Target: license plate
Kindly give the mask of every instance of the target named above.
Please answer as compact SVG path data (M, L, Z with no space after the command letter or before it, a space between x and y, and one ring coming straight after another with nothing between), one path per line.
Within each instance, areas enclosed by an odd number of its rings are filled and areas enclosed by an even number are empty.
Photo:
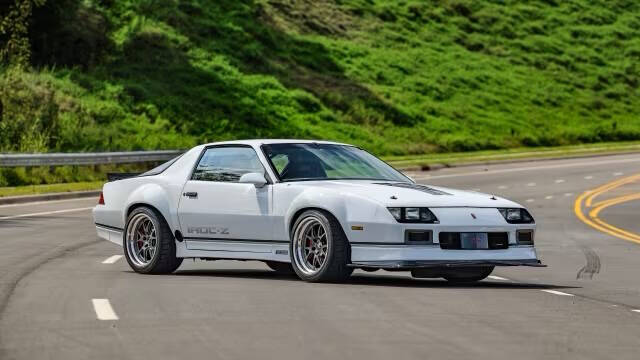
M488 237L487 233L461 233L461 249L488 249Z

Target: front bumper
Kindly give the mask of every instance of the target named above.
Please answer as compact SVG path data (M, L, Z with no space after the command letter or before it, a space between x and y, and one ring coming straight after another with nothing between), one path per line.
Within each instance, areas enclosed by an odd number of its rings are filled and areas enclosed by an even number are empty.
M511 246L507 249L485 250L452 250L440 249L439 244L429 245L408 245L404 244L392 245L363 244L351 243L351 266L369 268L406 269L436 267L484 266L530 266L541 267L545 266L538 260L535 248L531 246Z

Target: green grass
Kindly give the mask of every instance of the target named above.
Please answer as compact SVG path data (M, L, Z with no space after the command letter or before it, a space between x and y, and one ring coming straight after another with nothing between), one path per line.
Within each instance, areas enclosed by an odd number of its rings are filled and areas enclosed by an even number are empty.
M435 166L453 166L462 164L479 163L492 163L508 161L518 161L559 158L567 158L596 155L614 154L621 153L635 153L640 152L640 142L624 142L620 143L606 143L562 146L556 147L518 148L504 150L492 150L468 152L431 154L423 155L391 156L382 158L398 169L428 169Z
M186 148L200 142L244 138L281 137L327 139L355 143L378 155L399 156L640 140L640 3L634 0L427 0L423 1L349 0L187 0L183 1L129 0L100 1L61 0L36 10L32 35L33 49L32 70L0 68L0 99L4 108L0 124L0 151L72 151Z
M52 193L57 193L77 191L100 190L105 181L96 181L94 182L86 182L66 183L58 184L36 185L12 187L0 187L0 197L15 196L30 195Z

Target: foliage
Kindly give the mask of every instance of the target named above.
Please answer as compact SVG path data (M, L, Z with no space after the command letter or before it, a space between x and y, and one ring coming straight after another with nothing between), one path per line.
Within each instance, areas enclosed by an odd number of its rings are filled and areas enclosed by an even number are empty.
M34 7L30 33L32 69L1 68L0 151L57 151L185 148L199 142L241 138L274 137L319 138L355 143L379 154L395 155L572 144L640 139L640 66L640 3L633 0L420 0L184 0L61 0Z
M12 63L21 66L27 66L30 58L29 29L33 8L42 5L45 0L4 0L0 2L0 64L5 63Z

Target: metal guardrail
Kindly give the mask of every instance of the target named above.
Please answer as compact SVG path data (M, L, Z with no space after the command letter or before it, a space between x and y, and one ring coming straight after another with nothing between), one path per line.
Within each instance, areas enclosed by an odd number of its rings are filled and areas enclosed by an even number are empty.
M0 154L0 167L22 167L45 166L76 165L94 165L103 164L126 163L156 162L169 160L185 152L181 150L160 150L158 151L142 151L120 152L86 153L55 153L17 154Z

